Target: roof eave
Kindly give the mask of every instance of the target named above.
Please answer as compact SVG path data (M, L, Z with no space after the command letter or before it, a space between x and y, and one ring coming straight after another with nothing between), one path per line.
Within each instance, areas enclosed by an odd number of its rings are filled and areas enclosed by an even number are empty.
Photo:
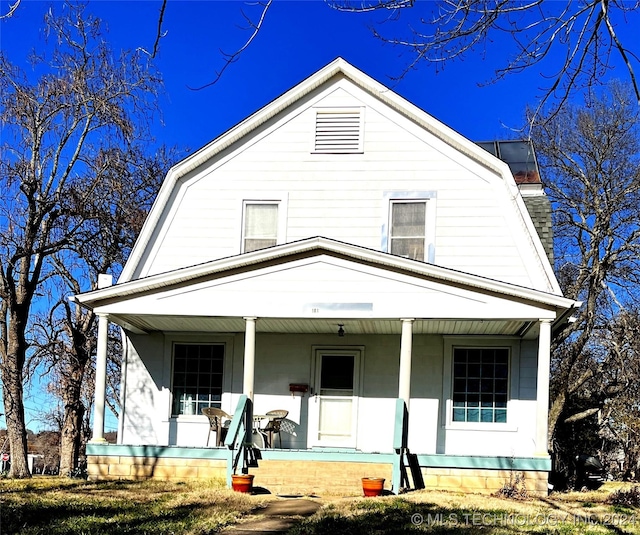
M118 284L110 287L72 296L72 300L90 309L100 306L100 302L120 298L127 299L141 293L157 290L233 269L242 268L285 257L315 250L321 250L374 264L427 276L436 280L451 284L456 284L535 302L547 306L562 310L575 309L577 302L562 296L450 269L432 264L428 264L357 246L320 237L316 237L277 246L236 256L230 257Z

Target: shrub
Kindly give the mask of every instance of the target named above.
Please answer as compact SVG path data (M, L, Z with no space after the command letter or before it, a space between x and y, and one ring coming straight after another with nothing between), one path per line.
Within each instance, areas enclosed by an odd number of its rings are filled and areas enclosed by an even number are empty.
M607 503L614 505L618 505L632 507L636 507L640 506L640 486L633 486L627 489L620 489L612 493L607 499Z
M525 484L525 478L523 473L515 473L511 472L509 481L504 483L502 487L492 495L497 497L520 500L524 500L530 498Z

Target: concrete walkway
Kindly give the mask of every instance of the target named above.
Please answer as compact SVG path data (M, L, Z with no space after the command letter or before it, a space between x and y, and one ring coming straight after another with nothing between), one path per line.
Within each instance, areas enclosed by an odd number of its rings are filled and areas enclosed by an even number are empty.
M279 499L269 502L265 508L257 510L240 523L225 529L221 532L226 535L250 535L284 533L304 518L313 515L321 506L321 502L300 498L295 498L291 499Z

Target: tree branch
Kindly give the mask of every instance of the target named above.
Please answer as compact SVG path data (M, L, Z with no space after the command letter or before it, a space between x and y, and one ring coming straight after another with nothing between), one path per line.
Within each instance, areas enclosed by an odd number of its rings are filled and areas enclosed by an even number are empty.
M568 424L573 423L587 418L597 413L601 408L591 408L572 415L565 419L563 423Z
M21 2L21 0L16 0L14 4L10 5L9 10L6 14L2 15L0 15L0 19L10 18L15 12L19 6Z
M252 33L245 43L238 49L234 52L229 54L221 51L225 59L223 67L218 71L216 71L216 77L210 82L198 87L189 87L189 89L198 91L210 87L218 82L224 73L230 65L238 60L243 52L249 47L258 34L262 27L267 13L272 4L273 0L267 0L266 2L258 4L263 6L260 16L257 22L255 23L247 16L243 13L244 18L249 24L248 29L253 29Z
M347 0L339 1L325 0L328 6L338 11L347 12L359 12L357 13L376 11L383 9L388 10L395 10L414 7L415 0L362 0L359 2L354 2Z
M158 22L156 34L156 37L151 54L145 49L141 47L137 49L152 58L155 58L159 49L160 40L167 35L168 32L162 32L162 26L165 12L167 5L167 0L162 0L162 4L160 10L158 18Z
M638 103L640 106L640 88L636 79L634 71L626 51L619 39L611 23L608 12L607 7L608 2L605 0L601 0L600 4L604 15L604 18L609 34L614 42L616 48L620 54L627 68Z

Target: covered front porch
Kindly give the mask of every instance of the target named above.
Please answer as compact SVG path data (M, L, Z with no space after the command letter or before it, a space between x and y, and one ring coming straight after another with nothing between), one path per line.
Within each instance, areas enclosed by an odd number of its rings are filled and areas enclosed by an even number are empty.
M88 446L89 471L91 478L166 478L170 479L221 478L229 485L232 473L250 473L255 475L255 485L277 494L359 494L360 477L385 477L385 490L396 493L415 488L447 488L480 492L494 492L518 472L524 473L531 492L545 493L550 462L546 450L546 406L543 399L536 400L536 448L510 454L503 437L510 439L520 431L512 424L497 424L501 431L474 430L472 436L446 423L446 412L451 409L451 395L436 399L426 395L424 383L411 389L412 378L428 375L432 362L423 355L438 347L438 360L456 340L485 340L492 345L509 343L519 347L519 359L524 362L526 351L536 355L537 384L547 378L545 369L552 323L548 320L443 321L400 319L382 322L374 320L340 320L347 334L341 338L336 332L290 333L260 332L274 323L267 319L241 318L245 331L236 335L244 344L233 344L241 361L242 393L225 392L222 399L231 399L232 417L223 446L215 447L217 436L208 437L209 424L201 415L168 415L163 419L168 430L163 440L124 440L130 444L107 445L100 442L102 427L94 427L94 438ZM325 445L310 433L321 431L318 420L313 425L309 420L309 406L322 402L322 393L316 393L312 373L307 380L294 372L296 366L284 364L268 381L260 375L277 364L269 357L283 344L296 348L309 346L311 363L315 349L309 345L309 340L323 341L329 339L332 343L319 343L318 347L341 354L359 348L366 348L370 366L361 379L370 386L357 392L356 401L359 410L352 443ZM281 440L274 440L271 448L256 448L252 437L253 412L261 413L277 407L293 408L288 418L297 428L297 436L288 436L289 430L285 429ZM395 347L396 360L393 365L376 356L378 352L387 355L386 346ZM316 321L314 330L334 329L334 320ZM290 325L309 331L310 320L291 321ZM509 400L512 419L517 417L519 399ZM442 388L445 374L438 368L436 382ZM383 396L382 383L387 392L395 392L395 397ZM132 341L148 336L131 334ZM520 337L506 329L520 329ZM393 332L382 333L383 324ZM317 369L317 363L305 367ZM378 334L366 334L377 329Z
M396 494L415 489L451 490L469 492L491 493L499 489L517 473L522 475L529 492L540 495L547 494L547 474L551 468L549 459L544 457L427 455L411 454L406 446L407 413L404 401L399 398L396 402L397 419L394 426L394 451L389 453L374 452L370 453L348 449L257 449L250 441L251 431L251 401L242 395L224 446L210 448L163 446L108 445L93 442L87 445L88 469L90 479L161 479L166 480L223 479L230 488L233 473L249 473L254 475L254 486L257 491L283 495L359 495L361 491L360 480L364 477L381 477L386 480L385 492Z
M350 467L370 475L372 466L386 475L393 493L435 479L437 485L466 486L469 476L485 489L488 480L505 482L514 470L530 473L537 489L548 472L547 423L550 340L554 327L565 320L575 303L560 296L328 240L313 239L139 279L76 296L77 302L94 310L99 317L98 363L93 438L89 448L94 477L157 476L160 465L168 477L218 470L227 480L233 472L257 470L266 481L267 468L290 466L281 471L291 477L318 473L327 483ZM125 339L122 387L123 404L117 449L104 445L104 425L107 325L110 320L122 326ZM295 433L283 434L277 448L253 448L247 417L285 408ZM209 428L201 409L209 406L220 407L232 416L224 447L206 448ZM270 482L278 488L287 488L288 482Z

